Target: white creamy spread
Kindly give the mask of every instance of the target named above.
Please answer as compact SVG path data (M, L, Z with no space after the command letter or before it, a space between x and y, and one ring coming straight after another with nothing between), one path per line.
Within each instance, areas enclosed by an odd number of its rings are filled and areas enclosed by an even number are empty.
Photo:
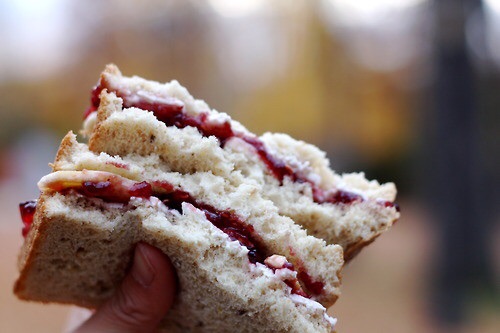
M307 307L308 309L313 310L319 311L324 313L323 316L326 321L333 327L334 327L338 319L330 317L327 313L327 309L319 303L310 299L304 297L299 295L293 294L289 297L296 303L301 304Z

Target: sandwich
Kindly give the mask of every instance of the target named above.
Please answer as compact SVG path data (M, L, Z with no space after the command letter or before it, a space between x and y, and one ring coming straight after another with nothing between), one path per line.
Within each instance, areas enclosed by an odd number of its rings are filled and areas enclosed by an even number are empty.
M324 153L315 147L282 134L267 134L256 136L226 114L210 109L205 102L195 99L176 81L162 84L137 77L123 77L115 65L108 65L92 93L91 106L86 112L83 133L88 139L88 144L80 143L71 131L63 139L52 167L53 172L43 177L38 184L41 194L38 200L20 204L25 240L19 259L20 276L13 288L17 296L26 300L65 303L94 308L109 298L126 273L135 243L143 241L159 248L170 257L177 271L180 291L173 308L160 325L169 332L230 332L237 324L241 332L332 332L335 321L325 310L338 299L342 266L361 249L390 227L399 218L399 209L394 202L396 191L393 184L382 184L366 180L363 174L336 175L330 168Z
M399 217L399 207L395 203L396 189L393 183L380 184L376 181L368 181L363 173L337 174L331 170L326 154L313 145L292 138L286 134L266 133L259 137L249 131L240 123L231 119L228 115L211 109L204 101L194 99L176 80L164 85L137 77L124 77L116 66L108 64L92 92L91 105L86 112L83 133L90 137L89 148L94 151L104 151L110 154L123 154L129 150L127 140L122 141L123 145L117 145L112 141L93 139L91 134L98 117L97 109L102 102L101 93L104 89L104 103L120 105L124 108L136 108L153 113L159 122L169 127L184 129L194 127L201 136L216 139L216 144L231 163L230 168L212 169L214 173L227 178L229 172L235 171L262 188L262 194L277 206L281 214L289 217L308 230L310 234L325 240L329 244L338 244L342 246L346 260L353 258L361 249L390 228ZM113 125L114 121L118 124L120 120L109 120L101 125L126 139L128 127ZM159 151L155 141L140 148L143 153L157 152L168 160L169 151ZM159 130L153 121L138 124L154 138ZM192 167L190 161L182 160L174 161L170 157L169 164L181 169ZM204 163L217 163L217 156ZM144 143L149 138L143 137Z

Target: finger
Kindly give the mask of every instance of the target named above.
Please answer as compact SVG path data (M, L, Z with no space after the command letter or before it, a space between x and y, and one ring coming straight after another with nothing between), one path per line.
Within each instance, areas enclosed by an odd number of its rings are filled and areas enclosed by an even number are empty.
M132 268L113 297L101 306L91 318L78 329L76 333L93 332L101 332L105 333L118 332L128 333L143 332L153 332L171 307L175 296L176 284L175 272L171 262L161 251L147 244L139 243L135 250Z

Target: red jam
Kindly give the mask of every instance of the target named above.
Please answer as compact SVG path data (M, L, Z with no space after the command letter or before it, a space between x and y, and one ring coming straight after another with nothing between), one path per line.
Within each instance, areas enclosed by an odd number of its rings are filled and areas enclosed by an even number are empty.
M138 182L128 187L120 186L113 181L113 179L109 179L108 181L85 181L80 185L60 190L63 192L73 190L85 196L98 198L104 201L114 203L128 203L131 197L149 198L152 194L152 186L147 182Z
M255 137L246 136L242 134L237 135L246 142L254 147L258 154L260 158L267 166L275 178L282 182L285 177L289 177L295 182L303 182L308 181L298 176L290 166L269 154L263 142L259 139Z
M22 233L23 237L26 237L30 229L33 222L33 218L36 211L36 205L37 205L36 201L26 201L28 202L20 203L19 206L20 212L23 224Z
M305 293L297 279L287 279L283 281L283 282L292 289L290 293L295 294L306 298L310 298L311 296L306 293Z
M384 206L385 207L394 207L398 213L399 211L400 213L400 208L399 204L398 204L394 202L389 201L385 201L382 203Z
M289 278L291 279L287 279L283 280L284 283L292 289L291 292L292 294L296 294L310 299L310 295L306 294L302 288L297 278ZM289 261L285 261L280 267L275 267L277 266L270 265L266 262L265 261L266 266L272 270L274 272L279 269L288 269L292 271L296 271L293 264L288 262Z
M190 126L197 128L203 136L216 136L219 140L222 147L227 140L233 137L237 137L254 147L261 160L265 163L273 176L281 182L287 177L296 182L309 183L313 190L313 200L317 203L345 204L345 205L363 201L364 199L359 195L346 191L340 190L328 195L316 185L305 177L297 173L286 163L270 154L263 143L259 138L241 133L234 132L229 121L226 121L221 123L208 120L208 113L203 112L195 116L188 115L184 112L184 106L181 100L173 98L163 99L162 103L152 103L136 95L131 96L130 93L124 93L116 89L110 88L106 83L101 81L93 90L91 96L91 107L85 112L85 119L91 113L97 110L99 103L99 95L103 88L107 88L123 99L124 107L136 107L153 112L157 118L168 126L175 126L179 128ZM400 207L393 202L387 201L380 203L385 207L395 207L398 212Z
M106 161L105 164L110 165L112 165L117 168L122 169L129 170L129 165L128 165L124 163L120 163L115 161Z
M316 295L320 295L322 292L324 288L324 283L319 281L313 281L312 277L306 272L302 270L298 273L298 277L302 282L306 288L309 292Z
M152 195L152 185L145 181L142 182L136 183L129 188L129 193L131 197L135 197L148 198Z
M363 199L360 195L345 191L341 190L339 190L327 196L324 200L326 202L335 204L339 203L346 204L350 204L357 201L359 202L363 201Z
M304 267L304 266L303 262L299 260L296 264L298 265L298 270L297 268L298 273L297 276L298 278L302 283L306 290L309 294L320 295L322 292L324 288L324 283L320 281L314 281L312 277L308 274ZM291 247L290 250L290 254L295 257L295 252Z
M84 114L84 119L86 119L89 115L97 110L99 106L100 102L100 94L103 88L102 85L98 84L98 85L94 87L91 93L91 106L87 108L87 109Z
M159 194L155 194L167 207L174 209L180 212L182 208L181 207L183 202L186 202L203 211L206 217L211 223L229 236L233 240L237 240L241 245L246 247L249 250L248 255L249 261L252 263L263 262L265 258L265 252L256 238L253 226L246 224L242 221L234 214L228 211L222 211L203 203L198 203L189 193L179 190L172 190L171 192Z
M137 197L148 198L152 195L151 185L146 182L135 183L129 188L125 188L118 186L110 181L101 181L97 182L93 181L85 181L80 186L70 188L85 196L99 198L107 202L128 203L131 197Z
M154 114L159 120L164 122L171 126L179 126L186 123L186 121L183 117L183 103L176 99L172 98L169 104L161 103L153 103L141 100L137 102L133 102L126 96L121 95L116 92L117 96L122 98L124 107L136 107L145 110L154 110ZM194 122L193 125L189 124L184 125L183 127L188 126L194 126Z

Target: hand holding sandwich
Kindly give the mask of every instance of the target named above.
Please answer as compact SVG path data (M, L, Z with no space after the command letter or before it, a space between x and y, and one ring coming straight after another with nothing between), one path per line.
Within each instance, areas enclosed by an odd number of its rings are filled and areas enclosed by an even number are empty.
M399 217L395 184L367 180L363 173L338 174L333 171L325 153L315 146L279 133L254 134L224 113L211 109L205 102L196 99L175 80L164 84L139 78L123 76L115 65L107 65L91 95L91 104L85 115L83 134L89 143L80 143L74 133L69 132L62 141L50 173L39 180L40 198L19 204L25 239L18 261L20 273L13 290L20 299L71 304L98 310L77 332L148 332L157 327L169 332L297 332L333 332L336 321L327 311L340 295L342 267L364 247L390 228ZM134 257L132 251L138 242L151 244L171 258L177 275L155 248L139 244ZM175 282L178 292L172 306Z
M158 324L172 306L176 291L176 281L175 272L171 262L161 251L144 243L140 243L136 246L133 264L128 274L112 298L105 303L85 322L77 329L75 333L98 332L131 332L152 332L156 331Z

